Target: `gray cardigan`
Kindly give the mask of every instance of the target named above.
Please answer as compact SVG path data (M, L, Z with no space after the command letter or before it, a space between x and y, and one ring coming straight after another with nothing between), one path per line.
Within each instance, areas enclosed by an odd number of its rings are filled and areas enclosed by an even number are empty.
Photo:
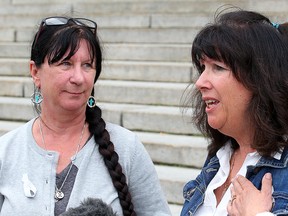
M58 152L48 152L38 146L35 141L32 134L32 126L35 119L32 120L20 127L0 137L0 216L7 216L15 215L28 216L35 216L54 215L54 196L56 173L56 169L58 158ZM119 161L127 178L127 182L132 198L135 210L138 216L166 216L171 215L167 202L162 192L154 166L149 156L144 147L134 133L119 126L107 122L107 129L115 146L115 149L119 156ZM113 209L119 216L123 216L117 193L112 183L111 178L95 143L94 139L90 139L78 154L75 164L78 168L78 171L68 204L67 209L71 207L77 207L86 197L100 198L106 203L111 205Z

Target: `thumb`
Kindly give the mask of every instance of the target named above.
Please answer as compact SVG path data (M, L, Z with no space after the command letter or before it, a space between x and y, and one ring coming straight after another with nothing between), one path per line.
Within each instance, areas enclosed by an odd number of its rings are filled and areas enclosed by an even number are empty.
M272 195L272 177L271 173L267 173L263 176L262 181L262 185L261 192L266 194L270 196Z

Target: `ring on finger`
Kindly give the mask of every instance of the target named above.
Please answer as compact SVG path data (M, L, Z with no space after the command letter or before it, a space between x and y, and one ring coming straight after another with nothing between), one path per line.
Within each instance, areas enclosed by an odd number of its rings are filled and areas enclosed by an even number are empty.
M231 199L231 205L232 205L234 200L236 199L236 195L233 195Z

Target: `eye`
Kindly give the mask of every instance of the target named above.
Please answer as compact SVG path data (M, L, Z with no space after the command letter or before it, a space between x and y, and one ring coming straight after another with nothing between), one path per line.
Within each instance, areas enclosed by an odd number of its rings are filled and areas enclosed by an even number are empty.
M61 65L67 66L71 65L71 63L67 61L64 61L59 64Z
M93 67L92 64L88 63L85 63L83 66L86 68L92 68Z
M86 62L88 63L85 63L81 66L85 69L84 70L88 71L96 69L95 68L93 64Z
M221 64L214 64L214 66L213 66L215 70L221 71L226 70L227 70L229 69L225 66Z
M72 66L71 62L67 61L62 61L58 63L57 66L61 68L63 70L67 70Z
M214 66L216 70L223 70L224 68L222 66L215 64Z

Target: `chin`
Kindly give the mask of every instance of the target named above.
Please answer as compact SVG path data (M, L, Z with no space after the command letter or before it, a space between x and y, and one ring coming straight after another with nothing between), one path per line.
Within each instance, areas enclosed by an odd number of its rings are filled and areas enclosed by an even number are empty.
M216 115L218 116L212 115L214 116L206 116L208 117L207 119L209 126L216 130L219 130L220 132L221 128L224 128L227 122L227 121L226 117L221 115L222 116Z
M220 128L219 123L214 121L209 121L208 119L208 122L209 126L213 128L214 129L219 130Z
M83 105L83 103L79 103L79 101L75 102L74 100L74 102L70 102L70 103L63 104L62 108L68 111L72 111L76 112L84 109L85 111L86 107L86 101Z

